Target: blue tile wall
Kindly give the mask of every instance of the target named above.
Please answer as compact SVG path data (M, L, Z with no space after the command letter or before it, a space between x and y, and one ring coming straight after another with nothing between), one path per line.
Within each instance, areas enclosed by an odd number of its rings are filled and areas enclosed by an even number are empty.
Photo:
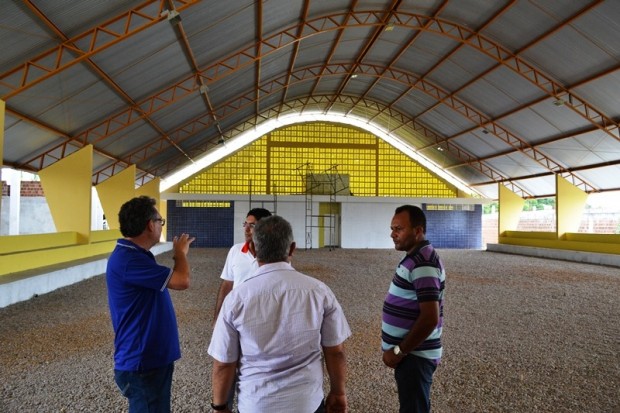
M468 249L482 249L482 205L475 205L474 211L459 211L427 210L427 205L423 203L422 208L426 214L427 222L427 229L426 238L437 248Z
M232 247L234 240L234 203L232 202L229 208L213 207L181 207L181 201L167 200L167 237L170 242L175 235L183 233L187 233L196 238L191 247L217 248L224 247Z

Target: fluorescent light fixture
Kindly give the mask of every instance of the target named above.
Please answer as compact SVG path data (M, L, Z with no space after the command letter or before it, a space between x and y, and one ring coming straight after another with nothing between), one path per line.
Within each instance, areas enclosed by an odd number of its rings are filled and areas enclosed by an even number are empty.
M174 9L168 11L167 18L169 22L173 25L177 25L181 20L181 17L178 11Z
M403 140L383 129L375 123L371 123L364 119L342 113L335 113L325 114L321 112L296 113L284 114L275 119L268 120L253 128L226 140L226 145L219 145L201 157L196 159L194 163L171 174L160 181L160 191L162 192L187 179L236 151L242 148L272 131L289 125L307 122L329 122L349 125L366 131L382 139L398 150L466 193L481 196L483 195L473 190L458 178L444 171L442 167L430 160L420 155L416 150Z

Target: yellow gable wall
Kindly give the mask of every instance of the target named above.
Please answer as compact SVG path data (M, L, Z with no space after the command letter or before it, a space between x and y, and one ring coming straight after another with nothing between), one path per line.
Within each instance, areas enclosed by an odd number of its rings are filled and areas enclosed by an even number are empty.
M120 224L118 218L118 214L122 205L135 196L135 182L136 166L132 165L121 172L109 178L96 186L96 189L104 211L110 229L120 229Z
M79 234L78 243L87 243L90 237L90 227L93 149L92 145L88 145L78 151L39 171L41 182L56 228L57 232L75 231Z
M4 134L5 114L5 102L2 100L0 100L0 160L4 161L3 160L4 138ZM1 176L1 171L0 174Z
M240 194L301 194L305 192L307 174L337 174L348 178L349 191L356 196L427 197L438 197L453 198L458 196L457 189L374 135L346 126L320 122L293 125L273 131L232 155L207 169L180 186L179 193Z

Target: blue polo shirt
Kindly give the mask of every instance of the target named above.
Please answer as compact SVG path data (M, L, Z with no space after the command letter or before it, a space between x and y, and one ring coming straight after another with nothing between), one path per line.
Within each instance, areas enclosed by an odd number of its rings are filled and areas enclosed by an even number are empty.
M115 334L114 347L115 369L125 371L142 371L162 367L181 358L177 322L169 292L166 286L172 274L172 269L158 264L151 252L125 239L119 239L115 248L108 260L106 275L111 320Z

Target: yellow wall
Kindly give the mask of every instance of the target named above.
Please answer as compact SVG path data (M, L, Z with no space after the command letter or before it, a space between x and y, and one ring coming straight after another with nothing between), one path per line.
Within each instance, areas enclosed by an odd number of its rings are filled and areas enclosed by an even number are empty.
M93 159L93 145L88 145L76 152L39 171L41 182L56 228L58 232L74 231L78 233L80 243L87 243L90 235L91 202Z
M499 189L499 210L500 224L498 240L500 244L555 249L590 252L608 254L620 254L620 235L612 234L593 234L577 233L587 196L584 192L559 176L556 176L556 232L540 232L516 231L519 216L523 207L524 200L500 184Z
M520 197L501 184L498 184L499 201L498 228L500 238L505 231L516 230L525 201Z
M4 148L4 135L5 113L5 103L4 101L0 99L0 166L4 164L3 152ZM1 169L0 172L0 182L2 177ZM0 203L0 212L1 210L1 201Z
M132 165L121 172L109 178L96 186L96 189L104 211L109 229L120 229L118 217L118 213L122 205L134 197L135 191L135 181L136 169L135 165Z
M0 99L0 165L4 164L3 152L4 148L4 135L5 115L5 107L6 105L4 101ZM0 175L1 177L1 173L0 171Z
M429 197L446 198L456 198L458 193L455 187L434 175L423 167L374 135L348 126L318 122L288 126L272 132L195 176L179 187L180 193L237 194L304 194L306 174L336 173L349 176L349 190L355 196ZM332 169L336 164L338 169Z
M556 226L558 237L562 237L567 233L574 233L578 232L581 219L587 200L588 194L570 183L559 175L556 175Z

